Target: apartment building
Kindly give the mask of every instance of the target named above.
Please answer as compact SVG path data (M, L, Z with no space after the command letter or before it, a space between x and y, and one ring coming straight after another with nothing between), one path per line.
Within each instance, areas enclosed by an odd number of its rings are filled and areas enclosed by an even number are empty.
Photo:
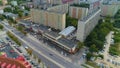
M69 16L73 18L80 19L82 19L87 16L88 12L88 8L81 7L71 6L69 8Z
M104 16L108 16L113 17L120 8L120 1L116 0L110 0L112 1L107 0L103 2L101 6L101 11L102 9L101 15Z
M99 9L93 12L89 15L83 19L78 21L78 25L77 34L77 39L82 42L84 42L84 41L86 38L94 28L98 23L98 22L100 18L101 9Z
M66 19L66 14L61 12L60 14L60 12L56 12L44 10L36 9L31 9L31 13L30 11L31 16L31 20L36 23L42 24L46 26L50 26L51 28L60 29L58 30L63 30L64 29L66 24L65 25Z
M100 7L100 1L96 0L88 1L84 0L80 0L78 3L71 5L70 4L69 11L69 16L74 17L72 18L82 19L93 12L94 11Z
M51 7L50 6L47 10L49 11L58 12L60 13L60 12L64 13L68 13L68 9L69 5L67 4L62 4L64 5L59 5Z

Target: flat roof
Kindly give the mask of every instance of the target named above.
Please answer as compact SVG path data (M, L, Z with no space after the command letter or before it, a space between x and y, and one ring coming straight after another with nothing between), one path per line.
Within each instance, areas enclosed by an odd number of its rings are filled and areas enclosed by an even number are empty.
M43 25L41 25L37 28L36 29L40 28L39 29L48 34L54 37L55 38L59 36L60 36L57 32L51 31L53 30L49 31L48 29L50 29L50 28Z
M73 48L75 46L76 42L74 42L68 39L64 38L61 38L57 40L59 42L64 45L65 45L70 48Z
M67 36L72 33L75 29L75 27L73 26L68 26L68 27L62 30L59 34L64 35L62 36Z

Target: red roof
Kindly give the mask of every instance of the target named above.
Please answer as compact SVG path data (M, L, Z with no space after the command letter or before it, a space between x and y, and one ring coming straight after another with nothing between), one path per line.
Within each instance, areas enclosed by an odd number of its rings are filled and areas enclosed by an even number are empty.
M0 66L3 68L5 68L6 64L5 62Z
M9 65L5 68L11 68L11 64L7 64Z
M19 58L15 58L20 61L25 61L24 57L22 56L17 57Z
M15 63L11 68L16 68L16 67Z

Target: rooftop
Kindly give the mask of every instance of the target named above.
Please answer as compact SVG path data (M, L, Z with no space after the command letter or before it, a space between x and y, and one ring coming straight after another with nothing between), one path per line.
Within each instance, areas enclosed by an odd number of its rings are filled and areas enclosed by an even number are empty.
M65 45L70 48L73 48L75 46L76 42L74 42L68 39L64 38L61 38L57 40L59 42L64 45Z
M73 26L68 26L68 27L62 30L59 34L64 35L62 36L67 36L72 33L75 29L75 27Z
M72 4L71 6L79 7L88 8L90 7L90 4L86 3L82 3L78 4Z

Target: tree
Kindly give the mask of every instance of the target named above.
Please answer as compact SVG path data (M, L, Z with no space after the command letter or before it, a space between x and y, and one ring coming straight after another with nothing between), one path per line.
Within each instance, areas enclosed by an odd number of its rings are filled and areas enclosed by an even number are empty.
M75 27L77 27L78 23L79 22L75 19L74 18L71 22L71 25Z
M42 62L41 61L41 59L38 59L38 63Z
M81 49L84 45L82 42L78 42L76 49L77 47L77 49Z
M102 50L103 48L104 42L99 40L95 40L94 43L98 49L98 50Z
M89 61L93 55L94 54L88 53L87 53L86 57L87 61Z
M23 15L23 13L22 12L18 12L18 16L21 18Z
M12 9L10 7L6 7L5 9L4 7L4 12L12 12Z
M91 45L91 47L89 49L90 52L98 52L98 49L97 49L95 44Z
M2 30L4 28L3 25L0 24L0 29Z
M0 19L3 20L5 19L5 16L4 15L0 15Z
M30 8L29 8L25 6L25 9L29 11L30 11Z
M21 43L17 37L12 34L12 33L8 31L7 34L14 42L15 40L15 43L19 45L20 47L21 45Z
M32 55L32 51L33 53L32 49L28 48L29 49L26 49L29 55Z
M104 59L104 55L97 55L100 57L103 59Z

